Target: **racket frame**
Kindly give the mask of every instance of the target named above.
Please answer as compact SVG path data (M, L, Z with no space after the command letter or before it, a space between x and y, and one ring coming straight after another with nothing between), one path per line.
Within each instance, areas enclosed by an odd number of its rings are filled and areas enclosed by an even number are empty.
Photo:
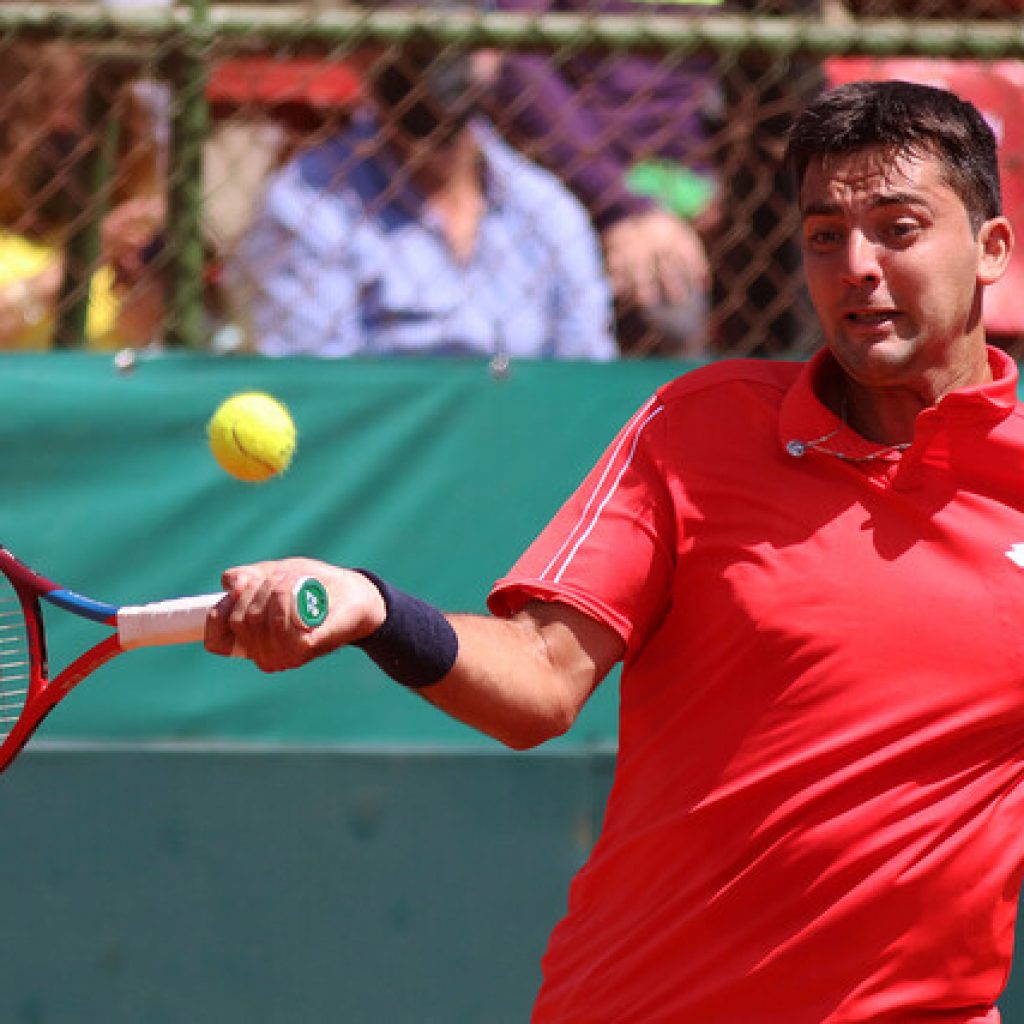
M63 587L27 566L0 544L0 571L9 581L19 601L24 620L28 649L27 677L24 703L10 731L0 737L0 773L11 763L55 705L90 674L123 651L145 646L202 642L208 612L225 597L224 593L211 593L135 605L113 605L90 598ZM80 617L111 627L114 632L81 653L51 680L49 673L45 623L41 600ZM315 629L327 616L328 595L323 583L311 576L298 580L293 591L296 618L303 629ZM232 654L243 658L246 652L237 644Z
M0 772L8 767L55 706L87 676L125 650L117 630L118 606L98 601L62 587L24 564L6 548L0 546L0 569L10 582L21 605L27 634L29 663L26 667L28 676L25 700L19 716L0 744ZM115 631L80 654L54 677L50 679L45 625L41 600L86 619L112 627Z

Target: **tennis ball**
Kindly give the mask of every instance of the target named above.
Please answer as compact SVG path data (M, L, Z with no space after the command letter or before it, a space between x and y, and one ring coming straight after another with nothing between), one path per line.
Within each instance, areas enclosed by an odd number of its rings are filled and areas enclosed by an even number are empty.
M207 430L210 447L215 459L226 472L243 481L261 483L288 468L296 446L296 429L288 409L272 396L262 392L242 392L229 397L216 409L208 424Z

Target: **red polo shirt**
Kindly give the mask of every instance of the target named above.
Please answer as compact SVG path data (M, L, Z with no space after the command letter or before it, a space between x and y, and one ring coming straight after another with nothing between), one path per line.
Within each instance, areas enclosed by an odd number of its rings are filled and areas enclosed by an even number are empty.
M694 371L661 389L629 422L579 489L491 595L491 610L506 616L534 597L568 603L614 628L626 643L617 770L601 837L571 888L568 913L552 934L535 1014L536 1023L831 1024L858 1022L993 1024L1010 967L1024 841L1024 420L1016 402L1017 368L1002 352L989 350L995 382L954 392L920 414L909 450L862 462L838 457L869 455L880 447L847 430L814 395L827 352L804 364L728 360Z

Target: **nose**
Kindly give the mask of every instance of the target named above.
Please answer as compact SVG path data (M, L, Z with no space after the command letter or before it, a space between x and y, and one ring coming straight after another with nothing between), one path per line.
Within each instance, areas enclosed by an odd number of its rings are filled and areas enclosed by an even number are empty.
M848 237L846 251L846 265L844 269L844 278L850 285L859 286L876 284L881 281L882 273L878 258L878 248L872 240L859 231L852 231Z

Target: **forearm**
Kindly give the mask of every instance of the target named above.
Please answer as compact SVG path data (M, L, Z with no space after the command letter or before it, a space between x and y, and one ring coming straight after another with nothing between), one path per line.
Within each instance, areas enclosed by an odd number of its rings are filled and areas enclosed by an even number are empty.
M453 670L442 680L419 691L425 699L447 714L514 749L529 749L568 731L604 671L584 655L571 669L558 664L556 627L538 621L534 614L524 613L510 620L470 615L447 616L458 636L459 654Z
M535 601L510 619L480 615L444 615L437 609L394 588L370 574L307 559L289 559L233 568L222 575L227 598L207 616L206 646L215 653L227 654L239 648L265 672L291 669L347 645L362 648L395 681L409 687L449 715L516 749L532 747L567 730L592 692L623 653L624 643L612 628L566 605ZM301 580L314 575L327 589L329 611L324 622L312 629L304 628L294 612L294 595Z
M430 604L400 590L367 570L358 571L375 586L385 606L378 627L355 642L390 678L418 692L444 712L516 749L534 746L566 731L608 667L602 646L596 645L590 634L602 640L605 628L570 608L536 601L510 619L464 614L446 615ZM617 636L610 645L609 660L618 656Z

